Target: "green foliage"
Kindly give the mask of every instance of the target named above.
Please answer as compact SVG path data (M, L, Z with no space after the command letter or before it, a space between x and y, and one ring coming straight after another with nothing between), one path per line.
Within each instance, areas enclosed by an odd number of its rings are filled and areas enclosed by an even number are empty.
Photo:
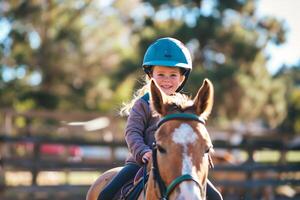
M21 65L26 67L26 76L21 81L16 78L6 81L2 80L1 85L3 90L2 95L1 106L12 107L12 102L17 98L19 103L28 99L32 99L35 103L32 109L42 108L51 109L73 110L75 108L80 110L87 109L96 109L98 104L89 104L86 97L94 87L98 80L106 76L117 67L121 59L124 45L119 41L127 39L121 34L129 28L123 27L122 18L118 18L114 15L106 11L104 7L99 6L97 1L85 0L87 1L55 1L51 0L46 2L32 1L2 1L4 15L0 16L1 20L9 20L11 27L9 33L3 42L1 50L2 53L0 69L8 67L12 69L16 69ZM24 79L30 79L34 73L39 73L42 78L41 83L33 84L29 83ZM11 41L10 45L7 41ZM10 88L14 88L13 92Z
M295 134L299 134L300 132L300 100L299 102L300 96L300 65L290 68L282 67L280 71L276 74L276 77L279 77L283 79L287 87L287 92L286 90L285 98L287 99L288 107L287 111L288 115L287 116L284 120L280 127L282 130L288 133Z
M37 92L33 91L28 91L28 92L23 94L18 98L20 102L28 102L26 101L34 102L31 107L34 108L40 108L42 105L42 108L54 109L56 108L59 101L58 97L42 91Z
M225 0L210 1L212 6L209 12L202 11L204 1L188 1L184 0L162 1L134 1L130 3L125 0L117 0L108 5L100 5L102 1L89 0L75 1L2 1L0 5L4 5L0 19L8 20L12 27L6 38L0 44L1 63L0 68L1 73L5 68L18 69L21 65L27 70L23 77L10 80L0 80L0 107L24 107L28 109L35 109L40 108L66 110L98 110L102 112L115 112L122 102L128 102L131 98L134 91L139 85L139 77L142 73L141 65L144 53L149 45L159 37L171 36L182 40L192 52L194 68L185 88L186 93L195 93L205 77L211 78L215 87L215 106L213 110L213 118L216 125L229 126L231 121L251 122L257 120L262 120L270 127L274 128L280 124L291 111L286 111L287 102L292 110L298 107L291 96L286 102L286 81L278 76L272 77L266 69L267 56L263 53L268 43L279 45L285 42L285 28L282 23L272 17L260 18L256 15L256 1ZM40 73L42 82L34 84L29 83L34 73Z

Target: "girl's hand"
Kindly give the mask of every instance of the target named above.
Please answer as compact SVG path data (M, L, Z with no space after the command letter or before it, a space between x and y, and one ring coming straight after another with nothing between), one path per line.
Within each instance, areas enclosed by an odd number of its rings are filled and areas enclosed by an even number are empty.
M143 155L142 160L143 163L146 164L148 163L152 156L152 152L150 151L148 152L147 152Z

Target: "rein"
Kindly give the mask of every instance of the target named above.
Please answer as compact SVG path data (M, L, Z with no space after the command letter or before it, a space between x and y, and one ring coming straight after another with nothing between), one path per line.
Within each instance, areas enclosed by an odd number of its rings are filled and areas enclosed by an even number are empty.
M176 178L167 186L165 184L160 175L157 160L157 148L156 143L153 144L152 157L153 164L152 168L154 180L155 183L158 183L159 189L161 196L160 200L167 200L170 194L176 187L176 186L185 181L192 181L196 182L199 187L201 188L201 186L197 179L192 176L189 174L185 174L180 176ZM205 120L202 118L194 114L186 113L177 113L173 114L170 114L163 117L160 120L157 124L157 128L158 128L164 123L168 121L178 119L191 120L199 122L203 124L205 124Z

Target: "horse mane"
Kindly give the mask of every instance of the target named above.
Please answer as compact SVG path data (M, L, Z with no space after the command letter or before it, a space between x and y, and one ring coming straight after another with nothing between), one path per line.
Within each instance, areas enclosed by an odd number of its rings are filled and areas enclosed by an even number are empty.
M164 105L166 108L166 109L168 112L169 113L183 112L193 105L193 100L188 96L184 94L178 93L174 93L174 94L167 96L168 95L164 95ZM154 116L159 116L159 114L153 110Z
M179 107L183 108L191 105L191 103L193 103L190 97L184 94L179 93L175 93L175 94L168 96L167 95L167 100L166 102L170 104L173 103L174 103Z

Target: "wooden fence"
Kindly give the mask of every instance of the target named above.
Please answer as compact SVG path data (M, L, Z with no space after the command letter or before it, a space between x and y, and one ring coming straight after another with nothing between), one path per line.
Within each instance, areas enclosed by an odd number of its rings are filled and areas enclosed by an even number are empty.
M33 144L33 151L31 155L26 157L2 156L0 162L3 171L10 170L23 170L32 172L32 187L19 186L15 187L5 185L5 180L0 188L14 190L18 189L30 192L53 189L51 190L71 190L73 185L47 186L38 186L36 179L39 172L44 171L103 171L114 167L123 165L123 160L116 159L115 152L118 148L126 148L125 143L107 142L87 141L75 139L54 139L42 137L15 137L2 135L0 138L0 145L29 144ZM270 141L254 139L243 142L241 145L230 145L224 142L215 141L215 150L224 149L227 151L237 150L246 152L248 159L244 162L238 164L220 163L216 165L211 174L216 185L222 187L224 192L228 192L228 188L238 188L244 190L245 199L255 199L255 190L270 186L275 187L284 185L295 186L300 186L299 174L300 172L300 161L290 162L286 160L286 154L290 151L300 151L299 146L289 146L278 141ZM101 147L109 147L112 153L110 158L94 161L88 160L84 160L77 162L58 159L45 159L41 153L40 148L43 144L61 144L65 146L79 146L90 147L94 146ZM267 150L277 150L280 154L280 158L275 162L256 162L253 155L256 151ZM240 173L245 177L239 180L233 179L234 174L231 178L222 179L218 179L217 173L230 174L230 173L237 174ZM256 173L261 173L265 176L255 176ZM269 177L265 174L273 174ZM84 188L87 189L87 185L83 185ZM295 174L292 177L289 173ZM80 186L76 185L74 189Z
M86 116L74 114L54 114L51 112L37 112L17 113L9 110L4 112L3 123L0 135L0 199L5 199L1 195L6 192L17 193L22 192L30 195L27 199L83 199L89 185L72 185L68 184L52 185L38 185L37 178L40 172L47 171L59 171L66 172L75 171L92 172L103 171L118 166L122 166L124 162L124 157L119 157L117 152L126 151L127 148L124 142L115 142L122 140L114 139L109 142L105 142L105 140L98 138L99 134L92 137L88 137L79 131L76 137L72 137L77 130L69 130L71 134L67 137L58 137L56 132L54 137L50 134L36 134L35 132L39 133L39 129L35 129L31 124L24 129L17 130L12 123L16 117L21 116L27 119L27 123L31 123L34 118L40 118L53 120L65 120L70 118L78 120L90 120L98 116L97 113L91 114ZM210 171L210 178L220 189L224 195L224 199L276 199L274 195L278 193L277 188L283 186L291 187L296 192L293 197L285 199L299 199L299 195L300 177L300 145L292 145L288 140L284 140L280 137L266 136L264 137L245 137L243 141L237 145L233 145L223 141L213 141L216 152L221 151L232 153L243 153L245 159L238 162L216 161L215 168ZM45 145L52 145L60 145L67 149L72 147L87 148L99 147L109 149L102 154L109 154L109 157L99 157L96 159L79 155L79 159L69 159L73 157L67 153L62 156L48 156L44 154L42 150ZM16 186L7 185L7 181L4 174L8 171L27 171L31 173L31 185L24 186L20 185ZM36 198L33 194L37 192L48 192L51 191L56 195L63 191L69 193L79 192L74 196L67 198L52 196ZM278 159L264 160L259 160L256 158L257 152L263 152L266 151L276 151ZM117 123L113 118L108 131L117 132ZM16 151L20 145L24 147L21 155ZM292 152L292 159L287 157ZM260 198L267 193L266 197Z

